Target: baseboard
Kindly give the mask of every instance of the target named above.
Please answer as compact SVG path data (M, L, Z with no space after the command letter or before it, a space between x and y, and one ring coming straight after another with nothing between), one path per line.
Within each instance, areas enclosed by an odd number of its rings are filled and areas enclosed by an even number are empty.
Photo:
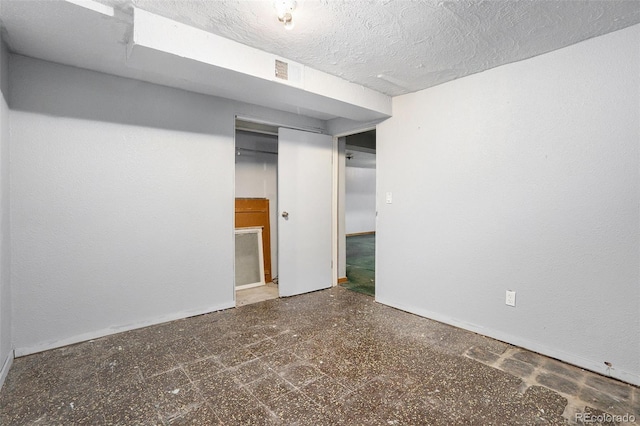
M260 283L244 284L246 285L235 286L235 291L244 290L257 287L264 286L266 285L266 282L258 282Z
M535 352L593 372L608 377L633 385L640 386L640 375L627 371L613 368L609 369L606 365L574 354L567 353L545 345L530 341L521 337L512 335L496 330L490 329L474 324L462 321L437 313L396 303L392 301L387 301L376 296L376 302L407 312L466 330Z
M2 389L2 387L8 374L13 362L14 358L14 352L12 349L7 355L7 356L2 365L2 369L0 371L0 389Z
M110 335L150 326L190 317L209 313L235 307L235 301L232 301L204 309L185 311L148 320L120 326L111 327L62 339L29 346L15 348L15 358L62 347L103 337Z
M346 234L346 237L358 236L369 235L373 235L377 232L373 231L369 231L365 232L361 232L357 233Z
M340 284L348 282L348 278L346 277L340 277L342 278L338 278L338 284Z

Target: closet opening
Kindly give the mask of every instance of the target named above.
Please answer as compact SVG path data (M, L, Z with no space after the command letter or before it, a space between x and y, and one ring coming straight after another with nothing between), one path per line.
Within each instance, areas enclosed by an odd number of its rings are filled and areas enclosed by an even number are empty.
M278 297L278 222L277 218L278 206L278 127L245 121L237 119L235 136L235 286L236 306L242 306Z

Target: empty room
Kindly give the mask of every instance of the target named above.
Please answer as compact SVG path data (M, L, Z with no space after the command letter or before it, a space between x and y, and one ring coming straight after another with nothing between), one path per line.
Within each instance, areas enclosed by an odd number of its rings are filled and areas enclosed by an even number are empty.
M334 425L635 424L640 422L640 2L633 0L416 0L364 1L0 0L0 425ZM358 135L371 135L370 144L357 143Z

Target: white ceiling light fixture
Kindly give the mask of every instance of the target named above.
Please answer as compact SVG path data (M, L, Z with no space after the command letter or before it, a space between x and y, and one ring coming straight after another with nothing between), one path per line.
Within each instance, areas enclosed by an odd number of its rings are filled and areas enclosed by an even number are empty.
M274 8L276 9L278 18L280 22L284 24L285 29L290 30L294 28L293 16L293 12L295 9L297 4L295 0L275 0L274 3Z

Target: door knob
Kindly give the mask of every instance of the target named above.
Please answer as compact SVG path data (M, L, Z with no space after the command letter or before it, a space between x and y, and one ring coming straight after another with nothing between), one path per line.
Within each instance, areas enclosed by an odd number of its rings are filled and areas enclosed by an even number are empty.
M288 219L289 215L289 213L285 211L283 212L282 213L282 217L286 219Z

